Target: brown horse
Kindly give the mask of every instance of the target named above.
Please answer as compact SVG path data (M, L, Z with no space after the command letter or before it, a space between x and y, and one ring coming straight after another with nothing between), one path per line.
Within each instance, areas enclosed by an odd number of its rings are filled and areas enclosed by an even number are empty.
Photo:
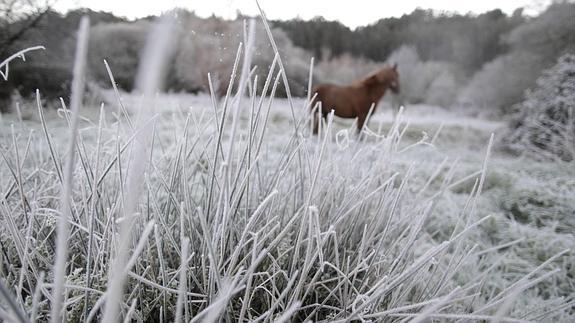
M358 118L357 126L358 134L362 129L364 124L368 116L370 109L373 103L374 110L380 100L388 89L395 93L399 93L400 89L399 80L399 75L397 69L397 63L392 66L386 66L364 78L356 81L349 85L343 86L327 83L318 85L312 90L317 94L311 106L314 109L319 109L315 106L321 102L321 114L324 120L333 108L335 116L345 118ZM319 122L318 113L314 113L314 128L313 133L317 135Z

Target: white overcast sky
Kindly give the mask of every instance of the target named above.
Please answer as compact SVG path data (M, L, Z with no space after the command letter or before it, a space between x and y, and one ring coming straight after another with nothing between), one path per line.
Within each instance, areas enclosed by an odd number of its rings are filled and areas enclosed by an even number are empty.
M379 19L389 17L398 17L419 8L461 13L480 13L498 8L509 14L519 7L524 7L529 14L536 14L553 0L430 0L426 1L410 0L299 0L260 0L260 4L265 12L269 19L291 19L299 16L304 19L310 19L316 16L322 16L329 20L338 20L353 28L371 23ZM55 9L65 12L70 9L85 7L95 10L110 11L117 15L126 17L130 19L151 15L157 15L176 6L193 10L199 15L204 17L213 14L227 18L234 18L237 11L250 15L254 15L258 13L255 0L109 0L56 0Z

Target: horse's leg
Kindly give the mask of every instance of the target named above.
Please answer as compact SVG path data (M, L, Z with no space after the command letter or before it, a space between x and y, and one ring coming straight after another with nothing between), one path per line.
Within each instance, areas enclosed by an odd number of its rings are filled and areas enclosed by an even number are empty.
M328 115L332 112L322 111L323 112L322 115L322 126L325 127L321 129L327 129L328 123Z
M363 112L358 115L357 130L357 134L361 134L361 132L366 121L367 117L367 113L363 113Z
M318 134L319 123L321 122L320 115L322 115L322 103L320 100L317 105L317 109L314 109L313 112L313 134L316 135Z

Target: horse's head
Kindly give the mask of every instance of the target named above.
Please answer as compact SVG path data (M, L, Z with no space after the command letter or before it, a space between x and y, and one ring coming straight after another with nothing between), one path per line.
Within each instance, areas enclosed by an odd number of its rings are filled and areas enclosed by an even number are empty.
M400 92L400 88L399 75L397 68L397 63L395 63L389 70L388 74L389 86L389 87L393 93L397 93L396 94Z
M400 92L400 88L399 75L397 68L397 64L393 64L392 66L386 66L378 71L369 76L366 80L367 85L368 84L380 86L384 88L389 88L392 92L396 94Z

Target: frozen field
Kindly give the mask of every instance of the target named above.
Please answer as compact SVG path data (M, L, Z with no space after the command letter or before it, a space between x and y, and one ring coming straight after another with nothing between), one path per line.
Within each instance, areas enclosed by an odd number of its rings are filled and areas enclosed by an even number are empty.
M390 321L431 318L437 321L477 320L575 322L575 170L572 165L545 164L511 156L498 149L497 140L504 135L504 122L484 120L432 106L407 106L397 122L385 102L372 118L362 141L354 133L353 120L335 119L327 137L310 136L304 99L293 99L293 113L286 99L264 100L257 114L259 99L242 98L234 129L234 104L229 105L220 142L217 122L209 95L165 94L155 101L156 118L143 129L152 136L132 229L133 248L121 314L140 321L173 320L175 312L181 311L188 321L194 316L228 321L265 319L303 321L373 320ZM46 111L46 136L36 107L30 102L22 110L25 121L19 121L16 114L4 116L1 124L0 199L0 278L16 298L16 307L43 321L49 313L56 221L60 213L61 171L69 132L63 112ZM75 167L66 308L67 319L100 318L111 258L117 248L115 223L123 221L132 131L112 92L107 92L101 120L98 105L83 108L80 129L79 153ZM122 101L134 123L138 97L122 93ZM0 304L0 310L10 313L8 305ZM298 125L301 134L294 136L294 124ZM488 153L491 133L495 140Z

